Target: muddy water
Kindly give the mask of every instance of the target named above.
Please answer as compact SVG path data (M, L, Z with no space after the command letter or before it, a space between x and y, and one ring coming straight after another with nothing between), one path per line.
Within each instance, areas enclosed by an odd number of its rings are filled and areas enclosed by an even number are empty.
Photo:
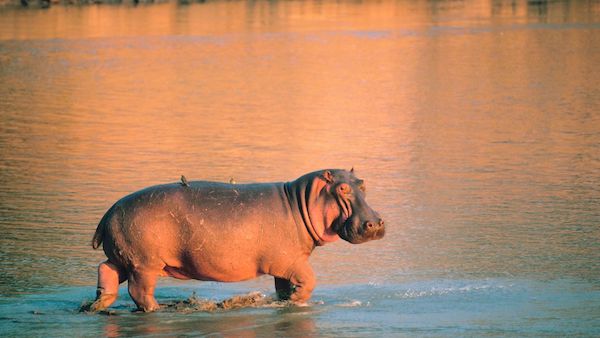
M596 2L455 1L305 2L211 2L184 6L170 3L141 6L56 6L46 10L0 8L0 335L54 336L185 335L410 336L443 335L600 335L600 293L600 8ZM227 311L165 311L148 315L131 313L133 304L123 289L112 316L78 314L79 305L94 296L96 268L104 253L90 249L90 240L99 218L117 198L146 186L186 178L236 182L285 181L320 168L351 168L367 181L368 202L384 216L389 227L385 240L355 246L341 242L317 249L311 260L319 281L310 307L300 308L267 305ZM161 280L156 296L161 304L172 304L192 296L215 302L255 290L272 297L272 279L265 277L245 283L227 284Z

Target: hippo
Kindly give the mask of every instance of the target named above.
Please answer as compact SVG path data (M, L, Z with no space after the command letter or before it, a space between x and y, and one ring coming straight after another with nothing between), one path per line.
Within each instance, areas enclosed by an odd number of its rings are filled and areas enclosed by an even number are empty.
M102 244L107 260L98 265L97 299L88 307L90 311L104 310L116 300L119 284L128 281L128 291L139 311L150 312L160 308L154 297L155 284L159 276L206 281L234 282L248 280L264 274L273 276L277 298L299 305L306 304L316 284L315 276L307 258L316 247L341 239L354 244L383 238L385 232L384 221L365 201L365 182L354 175L354 170L329 169L311 172L291 182L238 184L203 181L187 181L182 176L182 182L153 186L133 193L117 201L100 220L92 241L92 247L96 249Z

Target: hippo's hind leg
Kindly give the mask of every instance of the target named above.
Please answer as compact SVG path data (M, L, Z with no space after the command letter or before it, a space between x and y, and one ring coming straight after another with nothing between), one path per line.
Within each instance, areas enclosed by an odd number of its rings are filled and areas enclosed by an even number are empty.
M128 290L131 297L136 304L139 310L146 312L151 312L159 309L159 306L154 297L154 291L158 274L153 272L136 270L129 274L128 281Z
M96 297L95 301L90 306L89 311L99 311L108 308L117 299L119 284L126 280L126 276L118 267L107 260L98 266L98 279Z

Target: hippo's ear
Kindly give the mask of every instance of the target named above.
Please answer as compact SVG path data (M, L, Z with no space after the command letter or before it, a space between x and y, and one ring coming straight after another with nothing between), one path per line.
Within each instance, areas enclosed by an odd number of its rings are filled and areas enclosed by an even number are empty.
M350 170L350 174L351 172L353 175L354 171L354 167L353 166Z
M322 176L325 181L329 183L333 183L334 180L333 177L332 173L328 170L325 170L322 174Z

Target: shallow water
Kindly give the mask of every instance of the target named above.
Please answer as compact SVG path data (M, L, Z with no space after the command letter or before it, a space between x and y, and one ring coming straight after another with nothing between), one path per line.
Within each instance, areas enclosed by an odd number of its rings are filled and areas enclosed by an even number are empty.
M411 336L481 336L600 335L600 68L600 8L596 2L525 1L235 2L212 1L184 6L170 3L141 6L56 6L46 10L0 8L0 305L0 336L182 335ZM286 181L320 168L351 168L367 181L368 203L383 215L389 228L383 240L356 246L341 242L316 249L311 259L319 281L309 308L267 307L227 311L179 313L167 311L151 314L130 313L134 305L123 289L112 316L78 314L79 305L95 296L96 265L103 260L103 252L90 249L91 236L101 216L117 198L146 186L187 178L237 182ZM271 296L272 278L262 277L252 282L229 284L161 280L156 296L160 304L186 299L194 292L201 298L218 301L255 290Z

